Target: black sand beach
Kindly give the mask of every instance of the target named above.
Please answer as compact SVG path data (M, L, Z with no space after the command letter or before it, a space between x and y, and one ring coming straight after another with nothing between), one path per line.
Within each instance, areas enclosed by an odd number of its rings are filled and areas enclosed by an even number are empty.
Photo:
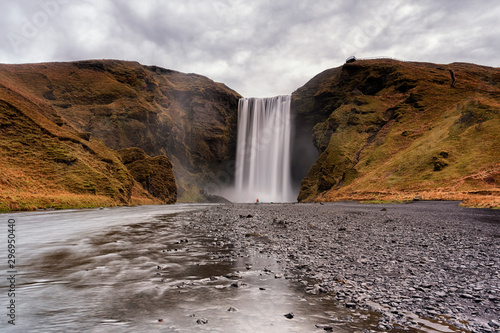
M215 206L201 213L199 220L190 224L191 228L199 229L234 246L233 256L238 256L244 251L252 250L276 255L284 270L275 275L303 284L306 292L322 294L333 298L348 308L376 310L382 314L378 328L384 330L395 328L419 329L419 318L435 320L451 325L453 331L500 332L500 210L461 208L457 202L414 202L407 204L370 205L347 202L318 204L230 204Z

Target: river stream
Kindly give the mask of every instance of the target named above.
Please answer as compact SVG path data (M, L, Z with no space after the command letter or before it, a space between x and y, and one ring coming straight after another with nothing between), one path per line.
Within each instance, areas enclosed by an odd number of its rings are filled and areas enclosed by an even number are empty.
M6 224L9 219L15 219L16 254L15 297L9 297L9 281L3 277L1 284L0 302L5 310L11 299L15 300L15 325L7 323L10 317L3 315L0 331L17 332L303 332L322 332L327 325L335 332L353 332L376 328L377 314L343 308L327 296L305 294L302 288L280 276L280 264L272 256L256 252L242 252L235 256L231 245L208 237L186 226L196 220L198 210L206 209L208 205L179 204L168 206L149 206L1 214L0 218ZM0 267L3 276L9 271L5 254ZM7 225L0 234L2 240L7 243ZM293 319L285 317L293 312Z

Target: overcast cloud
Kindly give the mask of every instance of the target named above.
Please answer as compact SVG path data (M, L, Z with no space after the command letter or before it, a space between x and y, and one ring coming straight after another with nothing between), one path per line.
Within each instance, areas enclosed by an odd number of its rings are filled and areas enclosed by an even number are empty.
M249 1L237 0L137 0L0 0L0 63L68 61L87 59L110 59L133 60L148 65L155 65L184 72L202 74L216 81L224 83L246 97L263 97L291 93L321 71L342 65L348 56L367 57L389 57L405 60L445 63L460 61L498 67L500 62L500 26L497 22L500 15L500 4L499 0L471 1L462 0L368 1L355 1L316 0L312 1L256 0Z

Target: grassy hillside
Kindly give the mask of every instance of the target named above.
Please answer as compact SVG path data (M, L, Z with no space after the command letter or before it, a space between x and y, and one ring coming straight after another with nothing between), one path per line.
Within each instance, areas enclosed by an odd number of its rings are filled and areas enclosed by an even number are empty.
M42 103L51 109L54 119L64 128L72 128L101 140L107 147L117 150L124 148L139 147L151 156L166 155L172 161L179 193L180 201L193 201L204 200L199 189L207 182L213 182L211 176L217 174L223 163L234 158L238 94L221 84L199 75L182 73L153 66L144 66L136 62L108 60L90 60L76 62L15 65L0 65L1 82L9 82L19 93L35 103Z
M0 71L0 175L0 211L19 210L32 210L42 208L78 208L164 202L149 194L135 181L114 151L108 148L99 140L89 138L87 133L80 133L64 123L49 105L13 84Z
M350 199L361 200L406 200L418 197L424 199L465 200L467 205L493 207L500 207L500 69L461 63L446 65L404 62L389 60L362 60L323 72L293 94L292 108L304 125L310 127L315 145L321 154L303 181L299 197L300 201L329 201ZM452 88L450 69L455 74L456 82Z

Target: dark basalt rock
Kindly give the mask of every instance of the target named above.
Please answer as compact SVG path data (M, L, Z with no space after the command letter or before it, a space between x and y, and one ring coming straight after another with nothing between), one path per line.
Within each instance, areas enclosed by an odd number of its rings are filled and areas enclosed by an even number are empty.
M208 324L209 320L205 318L201 318L197 320L196 323L200 325L203 325Z

